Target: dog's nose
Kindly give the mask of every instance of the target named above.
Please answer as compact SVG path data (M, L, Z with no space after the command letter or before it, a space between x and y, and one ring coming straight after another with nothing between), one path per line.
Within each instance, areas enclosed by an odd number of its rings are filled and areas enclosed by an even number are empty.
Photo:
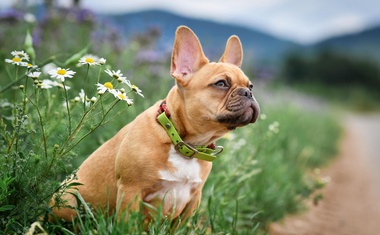
M252 99L253 97L252 92L247 88L241 88L238 93L241 97L242 96Z

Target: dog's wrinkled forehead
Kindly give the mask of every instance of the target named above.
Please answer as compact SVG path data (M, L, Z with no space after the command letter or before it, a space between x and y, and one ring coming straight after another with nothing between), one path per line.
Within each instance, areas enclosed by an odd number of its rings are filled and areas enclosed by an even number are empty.
M202 78L203 79L207 79L211 82L216 82L221 79L225 79L225 80L229 81L231 86L248 87L252 84L251 83L249 79L241 69L235 65L227 63L219 62L212 62L206 66L205 67L201 72L205 71L205 74L201 74Z

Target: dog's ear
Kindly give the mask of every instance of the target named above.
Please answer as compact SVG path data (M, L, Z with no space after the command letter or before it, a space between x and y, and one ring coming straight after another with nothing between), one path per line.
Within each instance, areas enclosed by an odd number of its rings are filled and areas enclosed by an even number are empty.
M233 35L228 39L225 50L222 56L219 61L221 62L233 64L239 67L241 67L243 58L243 51L242 46L240 40L237 36Z
M198 70L203 66L209 62L209 61L204 54L200 43L197 37L190 28L184 26L180 26L176 32L174 45L172 54L171 69L171 74L176 80L180 85L185 86L190 80L194 72Z

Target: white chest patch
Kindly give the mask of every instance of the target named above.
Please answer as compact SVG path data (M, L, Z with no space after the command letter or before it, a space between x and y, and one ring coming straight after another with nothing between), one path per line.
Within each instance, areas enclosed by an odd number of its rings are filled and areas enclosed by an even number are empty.
M200 166L197 159L187 159L177 153L173 145L169 152L169 156L168 160L173 166L172 170L163 170L159 172L160 177L162 181L162 188L158 191L152 194L148 195L144 198L147 202L157 197L164 200L164 212L165 214L171 211L171 209L176 211L181 212L190 200L191 190L197 187L203 181L200 177Z

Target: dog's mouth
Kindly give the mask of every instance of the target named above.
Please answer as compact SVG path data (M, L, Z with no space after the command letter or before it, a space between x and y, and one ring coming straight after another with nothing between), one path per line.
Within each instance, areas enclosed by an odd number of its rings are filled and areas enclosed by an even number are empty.
M238 127L244 126L256 122L259 116L260 110L259 104L253 98L251 99L242 98L239 102L235 101L230 101L227 106L226 113L221 114L217 117L217 121L221 123L226 124L228 129L232 130Z

